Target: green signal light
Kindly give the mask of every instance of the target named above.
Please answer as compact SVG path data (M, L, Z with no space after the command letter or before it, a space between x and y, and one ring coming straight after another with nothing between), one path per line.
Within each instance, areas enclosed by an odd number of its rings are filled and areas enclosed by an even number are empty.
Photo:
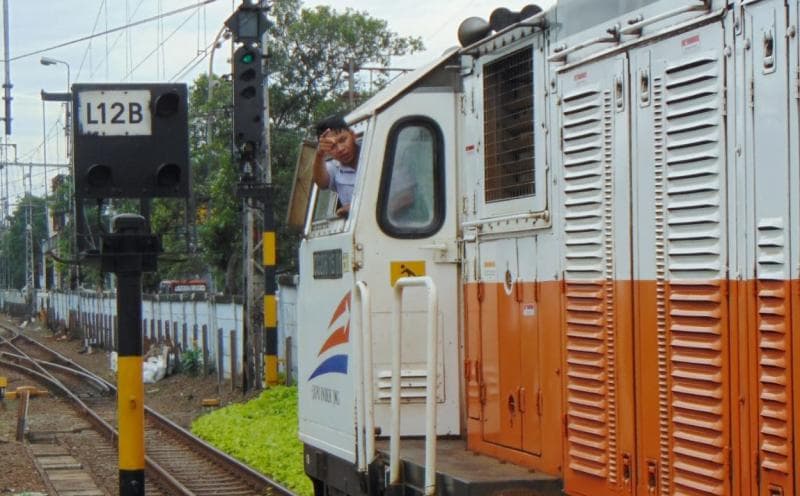
M250 64L254 62L255 57L253 53L248 52L242 55L241 60L244 64Z

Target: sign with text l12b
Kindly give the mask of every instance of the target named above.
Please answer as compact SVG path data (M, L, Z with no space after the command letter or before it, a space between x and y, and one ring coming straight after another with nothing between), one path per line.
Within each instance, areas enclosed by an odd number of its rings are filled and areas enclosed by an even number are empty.
M188 142L188 105L186 84L123 84L109 83L105 84L74 84L72 88L76 198L129 198L188 197L191 188Z

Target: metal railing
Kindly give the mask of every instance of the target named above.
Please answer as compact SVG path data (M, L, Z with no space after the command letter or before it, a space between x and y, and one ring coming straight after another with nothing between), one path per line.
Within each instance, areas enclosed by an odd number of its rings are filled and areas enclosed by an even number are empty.
M391 409L392 418L390 438L390 485L400 484L400 410L402 299L403 288L425 286L428 290L427 309L427 359L425 459L425 484L424 495L429 496L436 493L436 397L437 370L437 340L438 298L436 286L429 276L399 278L395 284L391 326L392 364Z
M358 471L366 474L369 465L375 458L374 410L372 372L373 368L372 347L372 332L371 309L369 290L364 282L360 281L356 283L354 294L354 320L353 345L356 355L355 366L357 422L356 431Z

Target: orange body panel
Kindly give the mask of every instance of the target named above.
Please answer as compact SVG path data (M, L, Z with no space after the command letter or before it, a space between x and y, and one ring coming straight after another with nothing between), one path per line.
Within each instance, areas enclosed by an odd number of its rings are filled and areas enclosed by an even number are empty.
M800 488L797 454L800 399L800 358L800 319L791 309L800 304L800 281L727 281L658 283L654 281L620 282L601 288L558 282L520 284L520 290L507 294L502 284L466 284L467 361L465 365L468 405L468 446L472 450L564 478L568 495L664 494L791 495ZM503 391L513 381L535 389L520 413L499 412ZM535 319L526 320L522 310L526 304L535 306ZM527 418L539 420L541 431L528 430ZM483 392L495 388L494 398Z
M567 421L564 480L565 490L570 494L592 496L607 494L620 495L631 494L633 489L634 426L633 391L632 286L630 282L601 281L588 283L566 281L563 299L565 306L563 321L564 330L565 394L564 408Z
M559 291L557 284L517 283L508 294L502 284L471 283L465 286L467 342L465 370L468 411L468 443L469 449L538 470L558 475L561 471L561 419Z
M793 368L794 372L793 379L794 420L795 452L795 466L798 466L798 456L800 456L800 311L795 311L792 315L792 328L793 335L791 340L794 352L793 355ZM800 309L800 281L794 280L791 283L792 304L794 309ZM796 469L794 482L795 488L795 493L800 492L800 469Z
M729 351L730 333L727 282L698 282L664 283L641 281L636 283L638 296L636 337L637 369L637 410L639 422L637 430L639 453L637 460L640 475L637 486L637 494L730 494L731 400L730 355Z
M751 417L753 426L757 428L751 438L756 449L756 463L750 466L758 466L757 478L760 482L759 494L765 496L795 494L793 480L796 470L796 459L792 450L793 436L793 410L792 295L790 281L758 280L748 294L753 295L755 325L749 335L751 339L750 353Z

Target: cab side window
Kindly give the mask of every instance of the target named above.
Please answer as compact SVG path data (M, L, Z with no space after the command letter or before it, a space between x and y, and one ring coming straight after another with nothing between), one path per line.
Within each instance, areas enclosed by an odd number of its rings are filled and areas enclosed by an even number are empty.
M377 213L379 226L387 235L397 238L424 238L434 234L440 229L444 219L444 208L445 202L443 140L440 128L433 120L423 117L413 117L402 120L393 126L389 133L383 167Z

